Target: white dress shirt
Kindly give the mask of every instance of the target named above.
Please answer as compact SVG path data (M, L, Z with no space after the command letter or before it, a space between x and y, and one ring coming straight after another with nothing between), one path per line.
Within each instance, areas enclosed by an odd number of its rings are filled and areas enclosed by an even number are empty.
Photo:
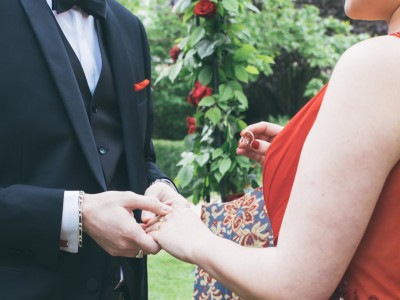
M53 13L63 33L74 51L82 66L90 90L93 95L100 75L102 65L101 54L93 16L88 15L77 7L73 8L65 12L58 14L55 10ZM68 242L68 247L59 246L61 250L75 253L78 252L78 229L79 225L78 214L78 191L65 191L64 198L60 239ZM50 8L52 8L52 0L46 0Z

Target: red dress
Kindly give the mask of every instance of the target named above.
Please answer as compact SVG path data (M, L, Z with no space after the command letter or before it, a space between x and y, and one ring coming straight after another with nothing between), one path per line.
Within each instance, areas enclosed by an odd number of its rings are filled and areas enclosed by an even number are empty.
M331 299L368 300L400 299L400 160L393 168L386 181L368 227L352 261L340 285ZM274 140L266 154L263 175L263 183L265 204L270 218L276 244L284 214L291 191L301 152L304 142L316 118L326 90L326 85L307 105L303 107Z

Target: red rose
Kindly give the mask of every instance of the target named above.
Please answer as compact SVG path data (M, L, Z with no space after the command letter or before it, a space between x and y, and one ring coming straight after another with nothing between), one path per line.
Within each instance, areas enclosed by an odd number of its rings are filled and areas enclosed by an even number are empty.
M201 100L201 99L207 96L211 96L212 94L212 90L210 87L206 86L202 86L200 82L198 81L196 81L196 82L193 89L192 90L189 94L187 98L187 101L192 105L196 107Z
M175 46L171 48L169 52L170 56L174 63L175 62L176 62L181 51L179 47L177 46L179 45L175 45Z
M215 16L217 12L217 8L215 3L210 1L211 0L200 0L195 6L194 10L194 14L204 18L211 18Z
M194 134L196 129L196 119L192 117L188 117L190 116L186 117L186 123L188 130L188 134Z

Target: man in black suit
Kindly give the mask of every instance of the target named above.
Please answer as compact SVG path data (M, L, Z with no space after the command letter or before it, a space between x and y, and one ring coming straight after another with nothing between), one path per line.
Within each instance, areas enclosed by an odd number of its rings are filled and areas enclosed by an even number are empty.
M157 167L151 137L153 118L150 90L150 54L144 28L139 20L115 0L70 0L70 4L54 0L0 0L0 296L1 300L35 299L147 299L146 254L159 252L158 246L139 224L141 209L163 215L171 209L157 200L180 198L170 181Z

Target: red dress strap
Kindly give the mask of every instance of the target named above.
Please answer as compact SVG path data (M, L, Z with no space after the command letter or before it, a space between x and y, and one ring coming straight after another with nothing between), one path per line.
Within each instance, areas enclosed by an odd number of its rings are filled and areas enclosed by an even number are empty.
M390 35L390 36L394 36L398 38L400 38L400 32L396 32L391 34Z

